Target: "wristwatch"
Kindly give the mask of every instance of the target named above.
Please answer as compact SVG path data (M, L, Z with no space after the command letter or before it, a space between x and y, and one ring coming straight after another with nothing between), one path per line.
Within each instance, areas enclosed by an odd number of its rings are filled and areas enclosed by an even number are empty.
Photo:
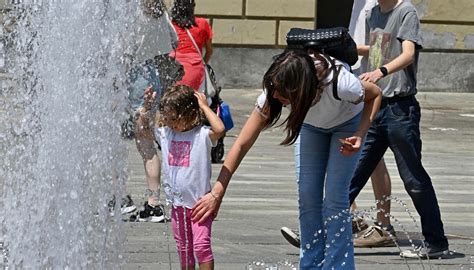
M384 78L385 77L388 75L388 71L386 67L383 66L378 69L382 72Z

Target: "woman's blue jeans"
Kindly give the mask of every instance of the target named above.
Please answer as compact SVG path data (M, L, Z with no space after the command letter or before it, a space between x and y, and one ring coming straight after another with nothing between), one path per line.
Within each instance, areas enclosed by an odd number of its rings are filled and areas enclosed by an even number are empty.
M338 139L352 136L358 128L362 113L352 119L338 126L328 129L317 128L307 124L303 124L298 138L295 144L295 155L299 202L299 214L301 247L300 252L300 269L355 269L352 239L352 231L349 204L349 187L352 176L359 158L359 152L348 157L340 153L341 144Z

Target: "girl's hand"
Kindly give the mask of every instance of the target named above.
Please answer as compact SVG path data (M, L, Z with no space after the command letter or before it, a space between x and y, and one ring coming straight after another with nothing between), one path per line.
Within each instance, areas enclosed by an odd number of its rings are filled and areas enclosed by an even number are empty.
M156 91L155 93L150 85L145 91L144 94L144 106L145 112L150 110L153 104L156 99Z
M353 136L348 138L342 139L340 139L342 146L341 144L340 150L341 154L345 156L349 156L357 152L361 147L362 142L362 138L359 136Z
M195 92L194 94L196 97L198 101L199 105L200 108L202 109L206 107L210 107L209 106L207 102L207 99L204 93L199 92Z

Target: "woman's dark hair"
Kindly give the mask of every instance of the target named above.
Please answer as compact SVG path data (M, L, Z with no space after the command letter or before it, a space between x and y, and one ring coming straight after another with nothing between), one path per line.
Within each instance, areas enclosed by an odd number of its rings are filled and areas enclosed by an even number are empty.
M160 104L160 122L165 124L169 121L181 119L188 123L187 130L189 130L199 125L203 125L203 114L200 109L198 101L194 94L194 90L187 86L183 85L179 85L171 88L165 93L161 99Z
M282 54L276 56L273 62L263 77L263 86L266 91L266 98L267 102L263 109L268 116L266 128L275 125L281 115L282 105L278 100L273 97L275 90L282 97L289 99L291 107L290 113L281 125L285 125L286 137L281 143L283 145L290 145L295 142L307 113L312 105L314 105L319 99L323 88L319 87L320 83L316 75L316 70L314 60L305 50L292 49L284 51Z
M172 21L178 25L179 27L188 29L192 27L193 26L197 26L195 19L194 11L195 7L195 1L193 0L175 0L171 9L171 17Z
M166 7L162 0L140 0L140 4L145 14L146 14L155 18L158 18L162 16Z

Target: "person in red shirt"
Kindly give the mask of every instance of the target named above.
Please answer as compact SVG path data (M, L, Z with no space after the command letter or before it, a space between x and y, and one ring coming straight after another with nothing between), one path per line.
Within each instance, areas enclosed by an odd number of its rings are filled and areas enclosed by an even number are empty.
M208 22L205 18L195 17L194 13L195 5L195 0L175 0L171 12L171 18L179 39L179 43L174 53L175 58L183 65L185 73L181 81L177 81L176 85L186 85L198 91L205 77L205 72L202 60L207 64L213 52L212 45L212 30ZM200 51L199 53L188 34L188 29ZM205 53L202 54L203 48L205 48Z

